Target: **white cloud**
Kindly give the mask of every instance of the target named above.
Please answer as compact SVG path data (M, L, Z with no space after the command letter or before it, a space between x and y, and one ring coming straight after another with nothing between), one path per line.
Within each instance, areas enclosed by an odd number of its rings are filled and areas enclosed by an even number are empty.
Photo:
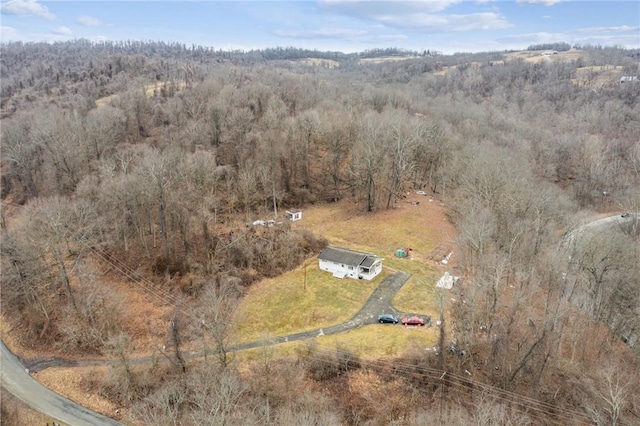
M506 29L514 26L497 13L476 13L464 15L444 15L422 14L416 14L409 16L380 16L376 19L392 27L419 30L424 30L434 32L457 32L464 31L485 30Z
M76 18L76 22L80 24L81 25L88 27L93 27L100 26L101 22L96 18L90 16L82 15Z
M497 42L527 44L527 45L557 42L570 42L571 36L565 33L536 32L537 33L526 33L503 37L498 39Z
M364 36L355 38L355 41L365 43L379 44L382 43L384 44L389 43L395 43L407 40L409 38L403 34L369 34Z
M311 39L322 38L337 38L352 37L366 34L366 31L340 28L322 28L314 30L299 30L301 31L293 30L289 31L283 30L276 30L272 33L277 36L291 38Z
M636 32L640 31L640 26L633 26L623 25L621 26L595 27L580 28L576 31L585 32L628 32L632 31Z
M48 8L42 5L36 0L10 0L3 3L0 6L2 14L13 15L21 17L37 17L52 21L56 19L55 15L49 12Z
M460 2L457 0L450 0L434 1L430 0L412 1L386 1L364 0L320 0L319 4L328 11L350 17L369 20L388 27L436 32L453 32L477 30L492 30L509 28L513 26L501 14L493 12L462 14L449 14L443 13L448 7Z
M65 26L60 26L60 27L53 29L51 33L59 35L68 36L72 34L72 30Z
M619 34L599 35L591 34L593 35L587 35L576 37L572 40L572 43L578 43L584 45L597 45L620 46L630 49L639 49L639 40L637 34L633 34L623 35Z
M8 26L0 26L0 37L4 40L13 40L17 39L19 34L15 28Z
M517 0L518 5L519 4L543 4L546 6L551 6L555 4L559 3L564 0Z
M319 0L318 4L322 7L340 12L346 12L357 16L366 17L370 17L382 13L405 14L410 14L418 12L427 13L433 13L442 11L452 5L459 3L462 0L427 0L401 1L359 0Z

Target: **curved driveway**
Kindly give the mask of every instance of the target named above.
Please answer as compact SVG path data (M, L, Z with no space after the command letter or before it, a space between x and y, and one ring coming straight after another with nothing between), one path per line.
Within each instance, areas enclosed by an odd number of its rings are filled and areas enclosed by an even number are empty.
M0 339L0 361L2 372L2 387L33 408L70 425L122 425L116 421L78 405L43 386L30 376L18 359L12 354ZM409 274L397 272L383 280L358 313L344 323L324 328L282 336L271 339L251 342L235 346L229 349L235 351L341 333L377 322L377 314L384 313L402 314L392 307L392 299L409 278ZM563 240L563 245L572 244L576 236L589 229L593 230L638 219L640 214L635 213L625 217L618 215L603 218L584 225L568 233ZM53 366L67 367L99 365L109 365L111 361L89 359L75 362L55 357L30 361L25 364L33 371L40 371ZM131 360L135 363L142 363L151 360L151 356ZM190 354L189 358L195 358L205 355L201 352Z
M9 392L34 409L70 425L103 425L110 426L121 425L121 423L85 408L65 398L42 385L30 376L25 368L0 339L0 361L2 372L2 386ZM273 339L256 341L238 345L228 349L235 351L335 334L358 328L365 325L377 323L377 316L381 313L401 313L392 307L392 298L408 280L410 275L398 271L384 279L354 317L344 323L324 328L277 337ZM113 361L101 360L93 360L71 361L54 357L25 362L27 366L33 373L51 367L73 367L111 364ZM131 360L135 363L143 363L151 360L150 356ZM189 358L198 358L205 354L201 352L190 354Z
M78 405L43 386L30 376L18 359L12 354L0 339L0 361L2 376L2 387L33 408L70 425L121 425L121 423ZM324 328L282 336L273 339L250 342L230 348L231 351L241 350L340 333L377 322L377 315L383 312L388 313L400 314L392 305L392 298L411 276L405 273L398 272L385 278L356 315L344 323ZM619 214L594 221L575 229L567 234L563 240L563 245L571 244L576 236L589 229L594 230L611 225L638 220L640 214L634 213L624 217ZM27 366L33 371L40 371L53 366L71 367L110 364L110 361L100 360L84 360L76 362L53 357L28 362ZM148 361L152 357L143 357L131 361L141 363ZM192 353L189 358L203 357L203 353Z
M365 303L359 312L354 315L351 319L343 323L328 327L278 337L271 339L256 341L238 345L230 349L233 351L249 349L268 345L301 340L328 335L336 334L361 327L365 325L377 323L377 318L380 313L390 313L399 314L399 311L392 307L392 300L395 295L408 280L411 275L401 272L397 272L389 276L384 279Z

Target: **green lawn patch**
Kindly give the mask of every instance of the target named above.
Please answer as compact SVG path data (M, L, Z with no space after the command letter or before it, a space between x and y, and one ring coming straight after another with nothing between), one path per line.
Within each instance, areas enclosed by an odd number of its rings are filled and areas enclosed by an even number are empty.
M304 267L286 273L279 277L263 281L253 286L244 298L236 314L237 328L237 341L244 342L260 339L264 334L278 336L325 327L345 322L358 312L371 294L388 273L384 271L372 281L348 279L335 279L331 274L318 270L317 260L308 260L306 270L306 286Z
M374 324L340 334L262 347L238 352L235 361L248 362L261 361L289 356L296 357L299 351L305 346L317 341L318 349L334 351L338 349L351 351L363 359L375 359L383 357L393 357L401 355L411 348L423 350L437 346L439 328L435 327L405 327L401 325L381 324Z
M327 327L346 321L358 312L381 281L395 270L410 273L412 277L394 299L393 304L398 310L431 316L435 322L439 311L438 292L433 289L440 274L425 258L439 243L452 240L454 230L444 217L444 208L426 197L413 196L419 205L399 201L397 209L379 211L375 213L365 213L357 206L348 201L315 206L306 209L302 220L291 225L295 228L305 229L328 239L330 245L371 253L383 258L384 272L373 281L345 279L339 280L318 269L317 259L307 259L306 278L303 266L276 278L262 281L250 288L237 312L237 333L235 341L239 343L262 339L266 336L280 336ZM417 330L389 327L369 326L348 333L320 338L320 342L348 342L361 356L368 353L378 356L397 355L413 344L428 346L433 338L429 332L417 333ZM409 258L396 258L394 254L397 248L412 248Z
M405 352L409 347L416 347L422 349L431 348L437 344L439 328L435 327L406 327L401 325L381 324L374 324L336 335L326 336L317 338L320 347L333 350L337 349L350 351L364 359L372 359L397 356Z
M439 300L440 294L442 291L445 303L449 297L448 290L442 290L434 286L440 275L438 271L432 271L426 275L414 275L409 280L397 294L393 301L393 306L404 312L409 312L419 314L426 314L431 316L432 320L436 320L439 314Z

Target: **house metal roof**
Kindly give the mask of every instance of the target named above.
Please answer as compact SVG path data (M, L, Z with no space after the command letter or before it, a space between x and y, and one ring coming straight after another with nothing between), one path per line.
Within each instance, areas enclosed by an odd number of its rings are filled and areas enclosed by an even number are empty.
M359 266L361 265L367 267L372 266L376 259L377 259L375 255L337 247L327 247L319 254L318 259L351 266Z
M363 261L360 266L367 268L369 268L373 266L377 259L375 256L371 255L369 256L367 256Z

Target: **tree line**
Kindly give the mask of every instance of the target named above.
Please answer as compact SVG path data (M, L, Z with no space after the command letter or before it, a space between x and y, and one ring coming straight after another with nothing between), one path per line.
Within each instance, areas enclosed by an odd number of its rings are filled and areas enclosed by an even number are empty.
M258 391L281 411L261 418L275 422L316 411L319 417L351 422L382 416L363 401L331 412L324 398L295 406L285 388L299 389L308 378L345 385L339 378L362 373L349 355L332 365L300 353L304 368L283 373L276 361L263 362L264 375L289 381L274 390L272 382L248 383L229 369L224 357L213 370L190 372L180 360L180 342L200 335L196 319L177 315L170 334L174 363L161 375L132 367L127 360L131 347L118 298L105 293L98 270L109 269L108 257L122 259L133 283L142 276L152 286L182 299L211 323L255 280L291 269L327 244L318 236L284 227L259 229L247 225L256 219L281 218L284 209L347 199L355 201L363 215L394 208L408 191L423 190L447 203L458 234L461 269L465 279L449 319L454 350L446 351L445 368L462 376L472 370L490 385L584 413L595 422L633 418L638 403L623 379L632 377L637 358L619 337L640 325L637 227L612 230L603 244L598 236L585 236L570 254L558 251L562 229L570 229L597 212L640 210L639 91L632 84L596 84L596 77L608 79L605 65L624 65L626 73L638 73L637 52L614 48L585 49L583 58L572 62L529 63L521 60L505 61L501 53L438 55L377 64L346 63L330 70L277 60L300 52L265 51L262 60L162 43L93 44L82 41L56 44L2 44L2 309L31 344L56 344L59 350L108 353L122 359L120 372L105 382L104 392L112 398L135 402L140 418L198 418L211 410L227 417L240 396ZM401 384L420 395L432 388L410 371ZM590 86L576 82L579 68L601 64ZM408 353L410 363L437 368L436 360ZM429 415L404 406L389 422L409 413L417 421ZM228 330L216 327L218 349L225 348ZM214 389L195 382L211 373ZM211 408L202 401L215 394L211 403L231 405ZM504 406L503 418L515 415ZM596 359L608 368L595 369ZM170 376L172 386L160 386ZM448 413L466 419L461 411Z

